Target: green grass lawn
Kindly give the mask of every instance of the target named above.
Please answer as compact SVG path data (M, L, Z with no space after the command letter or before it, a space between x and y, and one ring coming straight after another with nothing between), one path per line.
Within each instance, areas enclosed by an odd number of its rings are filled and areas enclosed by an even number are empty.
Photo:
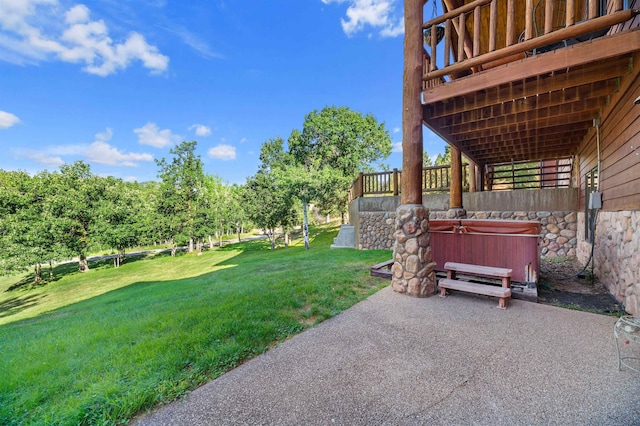
M337 314L387 284L384 279L369 277L369 267L390 257L390 251L328 250L337 227L315 228L310 251L305 251L299 242L289 249L268 250L268 241L254 241L205 252L201 256L183 255L175 258L165 255L130 261L115 270L109 262L97 265L87 273L68 272L55 282L36 289L5 291L19 279L4 279L0 283L0 380L0 424L120 424L145 409L173 399L312 325Z

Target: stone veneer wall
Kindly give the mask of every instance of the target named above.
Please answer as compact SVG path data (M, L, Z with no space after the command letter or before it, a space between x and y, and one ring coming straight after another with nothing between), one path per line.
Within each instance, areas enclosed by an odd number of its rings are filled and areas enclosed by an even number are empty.
M541 232L540 236L541 256L549 258L572 256L576 256L578 224L576 212L572 211L557 211L553 212L543 211L537 212L483 211L473 212L467 211L467 219L526 220L537 220L541 222ZM359 212L359 249L391 249L395 241L394 237L396 212ZM447 219L447 211L430 211L430 219Z
M598 215L595 236L596 243L593 262L594 273L613 295L624 305L627 312L633 315L640 315L640 211L619 211L613 212L601 211ZM581 242L578 247L577 257L582 264L588 262L592 244L584 241L584 213L578 213L578 237Z

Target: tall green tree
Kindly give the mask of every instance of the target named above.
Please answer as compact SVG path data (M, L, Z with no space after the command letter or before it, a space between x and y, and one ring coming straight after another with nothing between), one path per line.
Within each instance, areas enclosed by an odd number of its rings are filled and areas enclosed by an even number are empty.
M47 204L51 198L49 180L51 175L47 172L42 172L32 177L23 172L8 172L0 171L0 242L2 249L0 256L0 272L9 273L21 271L28 267L33 267L34 272L33 278L36 285L42 281L41 264L49 262L49 279L53 278L52 261L59 257L59 246L52 232L52 226L56 219L48 214Z
M92 174L89 165L81 161L77 161L72 164L61 166L60 173L53 173L49 182L52 195L50 201L47 205L47 214L56 219L52 225L55 238L67 256L79 256L79 272L85 272L89 270L87 256L97 217L97 208L104 197L106 185L104 179Z
M326 189L321 192L326 196L315 199L324 211L341 213L343 217L346 212L349 186L359 173L373 170L373 163L381 161L390 155L392 146L388 130L371 114L362 114L345 107L332 106L307 114L301 131L294 130L288 140L289 150L295 164L305 170L308 175L322 174L331 177ZM326 168L332 172L322 171Z
M96 211L97 216L96 227L96 239L110 247L117 249L118 253L114 261L115 266L118 267L125 262L125 250L139 243L143 237L142 216L145 210L141 210L142 204L142 189L138 183L128 183L112 177L106 177L105 182L105 189L104 196L98 204Z
M177 243L188 243L190 252L193 252L193 243L198 233L197 224L198 211L203 191L204 172L201 159L195 152L197 141L184 141L169 151L174 156L170 162L164 158L155 161L160 169L158 175L161 180L160 193L157 206L160 217L160 225L164 234L172 244L172 255L175 256Z

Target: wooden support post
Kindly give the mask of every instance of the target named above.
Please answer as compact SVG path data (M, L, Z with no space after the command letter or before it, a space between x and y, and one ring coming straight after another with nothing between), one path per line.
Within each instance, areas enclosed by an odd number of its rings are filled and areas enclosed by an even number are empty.
M398 174L398 170L399 169L395 168L393 170L393 195L396 196L399 194L399 187Z
M497 8L497 0L492 0L490 7L489 43L489 51L492 52L496 50L497 28L497 19L498 15Z
M506 41L506 46L509 46L515 43L515 0L507 0L507 18Z
M474 163L470 161L469 164L469 192L476 192L477 190L476 166L475 163Z
M422 188L421 181L423 157L421 88L423 69L423 42L422 38L423 0L405 0L404 4L405 20L404 53L403 100L402 124L403 132L403 143L402 204L422 204Z
M452 145L450 146L451 160L451 174L450 197L450 202L449 209L463 209L462 200L462 172L461 151L456 147Z
M529 39L533 38L534 34L533 22L534 6L533 0L526 0L525 23L525 40L529 40Z

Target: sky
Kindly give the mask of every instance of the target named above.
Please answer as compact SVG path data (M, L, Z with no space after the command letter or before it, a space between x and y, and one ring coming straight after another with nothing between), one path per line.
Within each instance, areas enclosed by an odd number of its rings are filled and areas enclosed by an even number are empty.
M195 140L207 174L215 174L229 183L243 183L258 170L260 145L275 136L287 139L293 129L302 129L305 115L326 106L345 106L362 113L373 115L388 128L395 150L384 163L393 168L402 166L401 142L403 50L403 0L275 0L267 1L213 0L85 0L0 0L0 170L23 170L33 174L79 160L89 163L93 173L141 182L158 179L155 159L171 158L170 149L182 141ZM425 129L424 149L433 157L444 150L444 143Z

